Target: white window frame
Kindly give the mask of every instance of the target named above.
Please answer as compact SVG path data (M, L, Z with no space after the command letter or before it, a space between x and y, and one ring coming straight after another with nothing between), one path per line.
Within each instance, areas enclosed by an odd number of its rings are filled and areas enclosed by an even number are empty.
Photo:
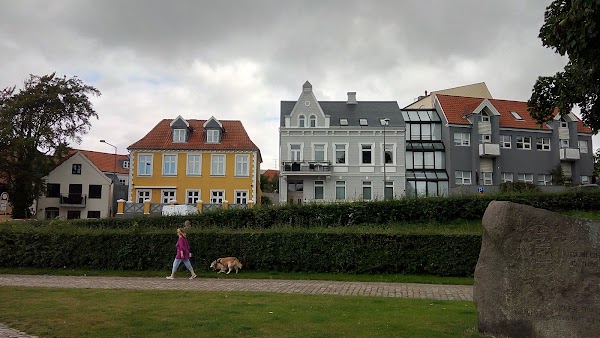
M201 176L202 172L202 154L198 153L189 153L187 154L186 165L186 174L190 176ZM195 171L196 167L197 165L197 171ZM197 156L197 162L195 159Z
M580 151L580 153L588 153L588 144L587 140L578 140L578 147Z
M152 190L150 189L137 189L136 192L136 199L137 203L144 203L144 201L149 200L151 200L152 192Z
M529 136L517 136L516 139L516 149L525 150L531 150L531 137ZM521 145L521 147L518 146Z
M185 199L186 204L197 204L200 199L201 201L201 190L199 189L187 189L186 192L186 201Z
M460 132L454 132L453 138L453 142L455 146L470 146L470 133Z
M493 173L491 172L481 172L481 180L483 181L483 185L485 186L489 186L493 185Z
M219 143L220 141L220 130L218 129L207 129L206 132L207 137L206 138L206 142L209 143Z
M550 142L551 142L550 138L543 137L541 138L537 138L536 142L536 146L537 150L544 151L550 151L551 149Z
M587 175L581 175L580 178L581 184L589 184L590 182L589 176Z
M302 114L298 116L298 127L301 128L305 128L307 124L305 115Z
M504 183L508 182L512 182L514 181L514 177L513 173L503 172L501 174L501 181Z
M560 128L567 128L568 130L568 123L565 121L560 121Z
M234 190L234 201L236 205L246 205L248 204L249 196L249 191L247 190Z
M335 199L338 200L346 200L346 181L340 180L341 181L336 181L335 186ZM343 188L343 196L341 199L340 196L338 194L338 188Z
M173 143L184 143L186 142L187 134L187 130L178 128L179 129L173 129Z
M375 145L372 143L359 143L359 147L358 147L360 152L359 155L360 162L358 162L362 165L374 165L375 161L374 160L374 151ZM366 152L371 154L370 162L368 163L364 162L364 156L363 152ZM368 149L363 149L364 146L369 147Z
M479 115L479 122L488 123L490 122L490 116L482 112Z
M312 148L313 158L311 158L315 161L327 161L327 144L325 143L313 143L311 144ZM322 160L318 160L317 157L317 146L323 146L323 150L322 148L323 154L323 158Z
M226 155L224 154L211 154L211 176L226 176ZM222 159L222 162L217 160Z
M471 185L472 183L472 172L470 171L455 170L455 184L458 185Z
M491 134L479 134L479 143L491 143Z
M392 162L390 163L385 163L387 165L396 165L396 148L397 144L395 143L386 143L384 149L384 144L380 142L380 148L382 151L380 160L382 165L384 164L385 160L385 148L388 148L391 152L391 158Z
M324 181L320 180L316 180L315 182L314 180L314 199L317 200L323 200L324 198ZM318 187L320 189L321 197L319 198L317 198L317 191Z
M538 174L538 185L542 185L544 186L548 185L552 185L552 175L550 174Z
M152 176L153 168L153 154L138 154L138 176ZM146 159L142 160L142 157L147 158L145 157L149 157L149 161ZM143 172L142 168L145 168Z
M161 189L161 203L170 203L171 200L176 200L176 189Z
M236 154L235 157L236 167L235 176L238 177L249 177L250 155L248 154Z
M570 146L570 140L568 139L562 139L558 140L560 141L560 148L562 149L571 147Z
M372 200L373 198L373 192L372 181L363 181L362 184L362 196L363 200L368 201ZM365 189L368 189L369 193L368 196L366 196L365 191Z
M178 158L177 154L163 154L162 157L163 166L162 167L162 175L165 176L177 176L177 166ZM170 172L172 171L167 172L167 163L172 164L173 166L173 172ZM167 162L167 158L169 158L169 162ZM171 165L169 165L170 169Z
M348 143L335 143L334 146L334 161L335 165L340 165L347 166L349 162L348 155ZM337 155L338 151L343 151L344 155L344 163L338 163L337 160ZM342 150L343 149L338 150L338 146L343 146L344 149Z
M289 144L288 145L288 150L289 156L291 161L295 162L299 162L303 161L303 152L304 144L302 143L291 143ZM292 152L292 146L300 146L300 149L294 149L294 152ZM298 152L297 155L299 156L295 157L294 158L294 153L295 153Z
M317 121L316 115L312 114L309 116L309 120L308 127L313 128L317 127L316 126L316 119Z
M531 173L518 173L517 177L517 181L520 182L533 183L533 174Z
M123 169L129 169L130 162L126 160L124 160L122 165Z
M500 147L506 149L511 149L512 147L512 142L511 144L512 139L511 135L500 135Z
M214 190L210 190L210 204L223 204L223 201L225 201L225 190L219 189L212 189ZM220 196L219 194L220 192Z

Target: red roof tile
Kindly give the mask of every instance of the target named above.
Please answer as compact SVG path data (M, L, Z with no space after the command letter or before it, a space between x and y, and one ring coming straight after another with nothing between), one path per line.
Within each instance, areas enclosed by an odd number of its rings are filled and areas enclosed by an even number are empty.
M105 172L113 172L115 165L115 154L105 153L86 150L80 150L80 152L87 156L90 160L100 171ZM121 155L117 154L117 158L116 173L125 174L129 173L128 169L122 169L122 161L128 161L129 159L127 155Z
M268 169L262 174L265 176L270 178L274 177L278 177L279 175L279 170L272 169Z
M258 147L251 141L245 129L240 121L236 120L219 120L225 131L222 135L220 143L206 143L205 131L203 126L206 120L186 120L192 130L192 132L187 142L173 142L172 130L170 126L172 119L163 119L147 134L141 139L129 146L127 149L132 150L240 150L259 151Z
M543 129L548 130L549 128L545 125L540 126L530 115L527 106L527 102L492 99L487 99L490 103L500 114L499 121L500 127L506 127L524 129ZM454 124L471 124L464 116L470 113L482 103L485 99L479 98L435 94L449 123ZM578 132L587 133L592 133L591 129L583 124L578 117ZM510 112L516 112L523 120L517 120Z

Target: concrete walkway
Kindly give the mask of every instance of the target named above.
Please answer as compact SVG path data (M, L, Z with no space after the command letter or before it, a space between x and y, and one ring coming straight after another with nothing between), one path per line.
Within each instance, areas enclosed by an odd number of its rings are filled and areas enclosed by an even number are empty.
M314 280L241 279L231 279L225 276L221 278L197 278L191 281L183 277L172 280L156 277L113 277L22 275L0 275L0 286L38 287L47 288L85 288L108 289L157 290L191 290L214 291L242 291L326 295L361 296L409 298L473 301L473 287L466 285L452 285L401 283L369 282L349 282ZM0 337L33 337L4 326L0 322Z

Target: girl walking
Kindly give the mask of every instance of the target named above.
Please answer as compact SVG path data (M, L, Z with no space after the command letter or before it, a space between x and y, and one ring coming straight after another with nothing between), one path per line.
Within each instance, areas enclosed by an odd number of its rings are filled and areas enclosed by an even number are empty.
M177 229L178 240L176 245L177 253L174 261L171 275L166 277L166 278L171 280L175 278L175 274L181 262L183 262L187 269L191 272L191 277L188 279L193 279L197 277L189 260L190 256L190 249L186 234L184 230L180 228Z

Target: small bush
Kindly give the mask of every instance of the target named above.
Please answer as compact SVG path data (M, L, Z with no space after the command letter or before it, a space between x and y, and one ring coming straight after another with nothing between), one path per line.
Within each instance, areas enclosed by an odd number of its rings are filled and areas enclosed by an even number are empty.
M540 193L541 189L536 185L532 183L528 182L503 182L500 186L500 192L503 193Z

